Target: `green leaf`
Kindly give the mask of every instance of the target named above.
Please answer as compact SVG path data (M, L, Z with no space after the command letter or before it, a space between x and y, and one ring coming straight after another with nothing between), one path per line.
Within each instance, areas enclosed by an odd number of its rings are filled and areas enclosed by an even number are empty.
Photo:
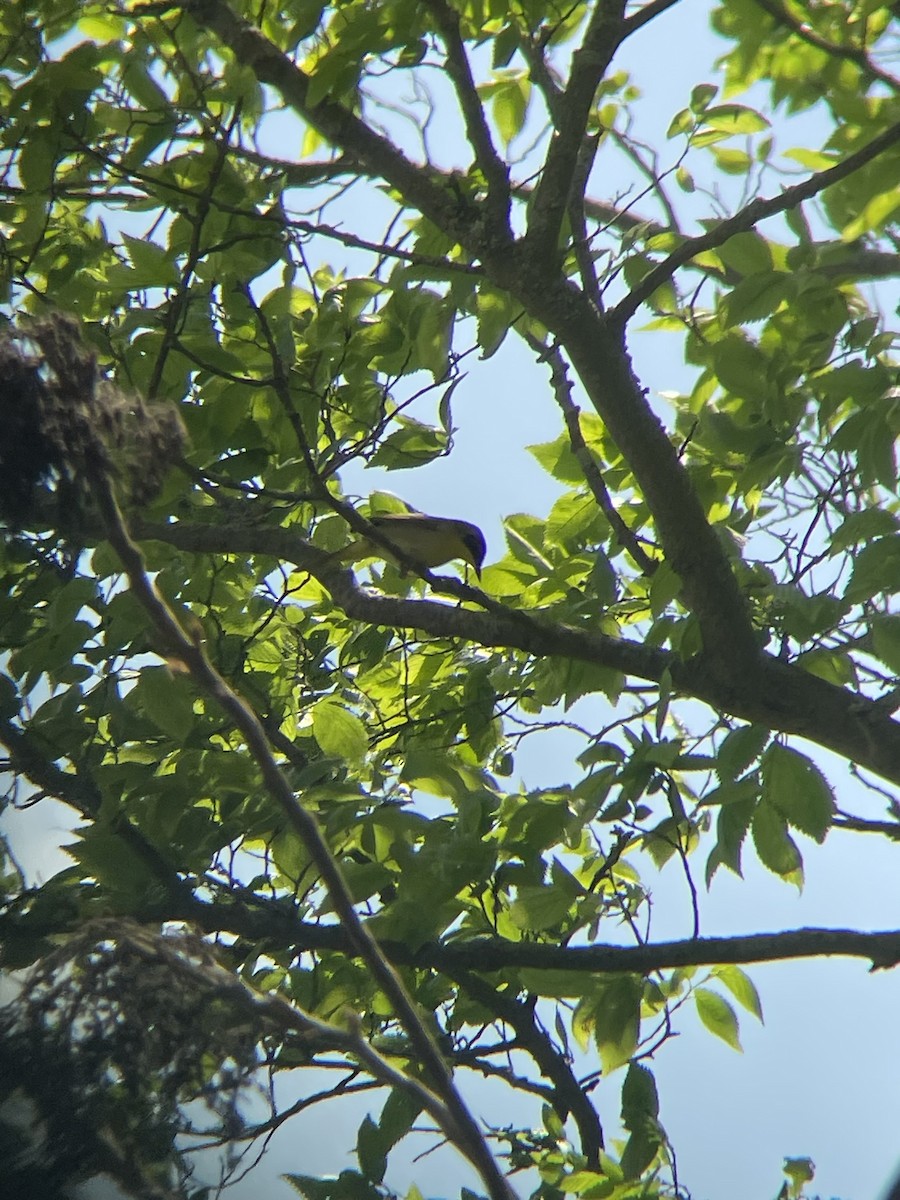
M494 708L498 698L490 678L491 667L487 664L480 664L467 671L463 692L466 734L474 745L484 751L488 743L493 743Z
M695 125L695 117L688 108L678 111L671 121L668 127L666 136L670 140L682 134L689 134Z
M127 248L131 264L128 278L122 281L131 288L160 287L174 285L179 280L174 258L170 249L142 238L135 238L123 233L123 241Z
M326 699L316 704L312 711L312 728L315 739L323 753L343 760L349 763L358 763L364 758L368 750L368 740L365 727L358 717L338 702L331 699Z
M770 127L770 123L760 112L739 104L724 104L703 110L702 126L720 130L730 135L759 132Z
M658 1121L659 1103L654 1077L646 1067L635 1063L630 1063L622 1089L622 1124L631 1133L622 1154L621 1165L627 1179L637 1179L646 1171L656 1156L664 1140Z
M717 251L726 266L744 276L770 272L774 265L771 248L765 238L755 232L742 232L728 239Z
M593 990L593 980L586 972L551 969L536 969L522 968L519 973L522 984L529 992L542 997L555 999L582 998Z
M566 917L572 904L571 898L556 887L542 886L524 886L519 888L517 898L510 907L510 918L517 929L523 930L540 931L556 927Z
M475 298L475 307L477 318L478 342L482 349L484 359L490 358L499 348L522 310L507 294L484 286L477 291Z
M750 978L743 969L734 964L726 964L713 968L712 975L725 985L739 1003L762 1022L763 1016L760 998L755 986Z
M723 804L717 819L717 839L716 844L708 859L706 869L706 881L708 887L719 865L725 866L740 878L742 874L741 862L743 845L757 807L755 796L749 799L744 798L734 803Z
M409 1133L421 1109L421 1105L410 1093L395 1087L388 1096L383 1108L378 1122L385 1150L390 1150Z
M180 675L173 675L167 667L145 667L137 684L130 695L130 700L157 725L159 729L177 741L183 742L194 725L194 688L191 681Z
M871 620L871 626L873 645L876 656L894 672L900 675L900 615L889 614L873 616Z
M567 438L562 435L554 441L526 446L527 450L548 474L563 483L583 484L584 480L583 472Z
M753 160L747 152L739 149L714 146L710 148L715 159L717 168L725 174L736 175L746 174L753 164Z
M445 455L448 451L449 437L446 431L428 426L418 421L398 417L394 419L403 427L389 434L379 445L370 461L370 465L383 467L388 470L402 470L411 469Z
M576 1170L557 1181L557 1187L565 1194L572 1194L586 1197L590 1200L603 1200L613 1194L615 1185L607 1175L592 1171L584 1170Z
M900 535L877 538L863 547L855 557L851 578L845 593L845 599L849 601L866 600L877 594L894 595L900 592Z
M787 881L802 887L802 859L798 849L788 833L787 822L780 812L770 803L759 803L754 811L751 826L753 841L761 862L771 871Z
M852 242L866 234L879 229L890 221L900 209L900 199L895 188L876 195L869 200L857 217L846 224L841 234L846 242Z
M898 530L898 522L896 517L883 509L867 508L859 512L849 514L837 528L829 541L832 554L852 546L869 542L880 536L892 534Z
M381 1183L387 1166L387 1149L383 1132L379 1126L374 1123L370 1117L366 1115L358 1130L356 1152L362 1174L374 1183Z
M807 1157L799 1158L785 1158L783 1165L783 1171L790 1181L788 1192L789 1200L799 1200L802 1195L804 1185L812 1181L815 1175L815 1165L811 1159Z
M713 1033L739 1052L742 1048L739 1039L739 1023L733 1007L720 995L706 988L698 987L694 992L694 999L698 1014L704 1025Z
M332 1177L318 1178L295 1174L285 1174L280 1177L290 1184L307 1200L382 1200L382 1194L377 1186L356 1171L343 1170L337 1178Z
M769 391L767 380L769 376L768 361L757 345L745 337L731 332L712 347L712 357L715 371L721 384L730 394L759 402L765 402Z
M750 275L741 280L732 290L726 301L727 324L737 325L762 319L775 312L783 302L790 299L793 293L792 278L787 272L766 271Z
M648 1117L655 1120L659 1114L659 1101L655 1079L649 1068L637 1063L630 1063L622 1089L622 1097L621 1114L623 1127L632 1132L642 1127Z
M508 147L511 142L523 129L529 104L531 91L531 81L524 72L516 72L514 76L503 81L502 85L494 90L492 101L492 114L504 144Z
M751 763L755 761L767 744L771 735L769 730L763 726L747 725L731 730L717 751L717 771L721 780L737 780Z
M643 982L639 977L628 975L613 975L600 982L597 996L593 1002L594 1037L604 1070L607 1074L629 1061L636 1051L640 1032L640 1009L643 991Z
M718 86L710 83L703 83L694 86L691 91L690 108L692 112L699 114L707 110L711 101L718 93Z
M773 743L765 752L762 761L763 798L785 817L789 824L812 837L820 843L824 841L836 807L832 791L819 768L806 756L779 743Z

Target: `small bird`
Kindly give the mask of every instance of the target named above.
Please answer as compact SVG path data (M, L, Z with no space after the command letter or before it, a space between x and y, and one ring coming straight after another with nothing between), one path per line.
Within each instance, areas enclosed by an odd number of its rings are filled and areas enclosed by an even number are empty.
M432 516L415 512L370 515L368 519L375 530L412 562L430 569L458 559L471 565L480 580L482 564L486 553L486 543L481 530L475 525L463 520ZM334 554L337 561L353 562L372 557L395 561L387 545L381 545L368 538L361 538Z

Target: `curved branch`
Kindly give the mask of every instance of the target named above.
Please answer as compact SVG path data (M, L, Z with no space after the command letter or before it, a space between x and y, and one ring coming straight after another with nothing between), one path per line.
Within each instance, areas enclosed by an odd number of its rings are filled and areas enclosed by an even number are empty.
M440 227L465 232L478 214L478 207L446 184L448 177L428 166L415 164L394 145L344 106L330 99L311 104L308 99L310 77L255 27L235 13L224 0L184 0L183 7L201 27L211 30L234 55L238 62L252 71L260 82L274 86L289 104L330 141L396 187L403 196Z
M607 667L656 683L668 672L676 692L693 697L743 720L763 723L780 732L800 735L837 753L887 779L900 784L900 724L878 704L765 653L759 654L758 669L748 676L735 669L724 679L706 654L685 661L672 652L556 622L505 607L476 588L428 571L419 573L436 590L489 609L485 613L433 601L399 599L365 592L356 586L351 572L338 568L330 555L314 547L290 529L233 525L216 527L189 523L155 524L133 521L135 535L197 553L265 555L291 563L321 579L347 615L370 624L415 630L437 637L458 638L486 646L517 649L539 656L560 656Z
M629 36L658 16L679 2L679 0L652 0L642 8L628 17L625 22L625 37Z
M831 42L817 34L808 24L797 19L776 0L756 0L757 4L782 26L788 29L802 40L832 57L840 58L855 63L870 80L878 80L894 91L900 90L900 80L878 67L861 47L845 46Z
M804 200L809 199L850 175L900 141L900 122L891 126L865 146L834 166L812 175L802 182L786 189L778 196L765 199L756 199L735 215L721 222L705 234L689 239L645 276L638 285L610 312L610 319L618 326L623 326L658 287L670 279L678 268L700 253L721 245L737 233L748 231L761 221L792 208Z
M510 1026L516 1035L518 1047L530 1055L544 1077L554 1084L554 1107L563 1121L571 1113L579 1133L582 1153L586 1156L588 1169L596 1169L599 1164L599 1156L604 1147L603 1131L597 1113L565 1058L538 1027L532 1006L519 1000L510 993L498 991L494 986L469 970L461 969L448 973L472 997Z

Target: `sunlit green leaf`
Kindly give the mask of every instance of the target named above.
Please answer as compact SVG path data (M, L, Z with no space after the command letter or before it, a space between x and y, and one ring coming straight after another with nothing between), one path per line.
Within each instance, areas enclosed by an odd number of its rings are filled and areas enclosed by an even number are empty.
M699 1017L708 1029L736 1050L741 1050L738 1020L733 1008L723 997L707 988L695 989L694 999Z
M618 975L603 979L598 998L594 1001L593 1024L594 1038L605 1072L609 1072L629 1061L634 1054L638 1043L640 1028L640 1007L642 992L641 979L628 975Z
M833 794L822 772L807 756L779 743L774 743L765 751L762 760L763 798L786 818L791 825L822 842L829 827L835 807Z
M312 726L315 739L324 753L352 762L356 762L363 758L368 748L368 740L365 727L358 717L340 704L327 698L315 706L312 716Z

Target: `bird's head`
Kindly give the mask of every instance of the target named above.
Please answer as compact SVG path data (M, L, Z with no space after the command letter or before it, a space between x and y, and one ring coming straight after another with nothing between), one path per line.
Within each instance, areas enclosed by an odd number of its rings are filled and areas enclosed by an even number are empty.
M475 525L458 519L454 524L457 530L460 542L465 552L461 557L473 567L479 579L481 578L481 569L486 553L486 542L481 530Z

